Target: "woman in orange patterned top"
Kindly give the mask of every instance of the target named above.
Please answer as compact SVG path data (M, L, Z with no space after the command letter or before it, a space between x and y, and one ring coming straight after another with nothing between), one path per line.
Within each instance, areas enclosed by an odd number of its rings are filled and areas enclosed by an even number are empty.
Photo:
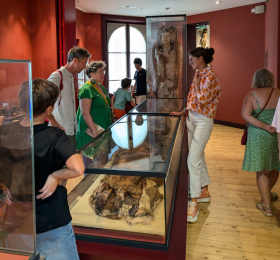
M216 113L217 107L221 94L221 89L218 78L209 65L213 61L214 48L204 48L200 47L194 49L189 52L189 63L196 72L188 95L187 107L182 112L171 112L170 115L183 116L186 109L188 110L188 115L186 120L188 132L188 139L189 153L188 157L189 179L189 195L188 222L196 222L199 214L197 203L200 202L210 202L210 195L208 189L208 185L210 184L210 180L206 165L204 154L204 150L209 139L213 128L213 123Z

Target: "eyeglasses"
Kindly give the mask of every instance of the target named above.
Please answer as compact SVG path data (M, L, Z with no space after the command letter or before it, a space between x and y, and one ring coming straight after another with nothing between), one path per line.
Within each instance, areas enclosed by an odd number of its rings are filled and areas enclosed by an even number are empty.
M83 64L83 66L87 66L88 62L89 61L83 62L82 61L78 59L79 62Z
M104 73L105 75L106 71L107 70L102 69L104 70L96 71L96 73L100 74Z

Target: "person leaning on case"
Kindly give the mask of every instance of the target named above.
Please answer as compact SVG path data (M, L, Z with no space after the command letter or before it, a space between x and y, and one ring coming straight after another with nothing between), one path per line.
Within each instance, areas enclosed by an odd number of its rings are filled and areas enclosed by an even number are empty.
M69 50L67 57L67 61L66 65L57 70L51 74L48 80L54 83L58 87L60 91L59 96L55 104L53 112L49 117L50 124L53 126L58 127L65 131L72 143L76 146L76 134L77 130L76 111L76 98L75 91L73 73L79 73L85 68L88 61L91 56L89 52L84 48L78 47L74 47Z
M271 209L271 200L277 200L278 196L277 194L271 191L278 179L280 167L278 153L277 136L275 132L276 129L271 125L278 100L280 96L280 90L276 88L273 88L274 83L273 74L268 70L263 68L255 71L253 78L252 85L254 91L249 92L244 99L242 110L242 116L245 121L251 125L248 128L248 133L246 147L242 169L246 171L256 172L257 185L261 196L261 201L256 204L256 207L267 216L273 216L273 213Z
M189 52L189 63L196 72L188 96L187 107L188 113L186 123L187 123L189 152L188 156L189 182L189 193L188 216L187 221L193 223L197 221L199 212L197 202L210 202L210 195L208 189L208 185L210 184L210 180L204 155L204 151L211 134L219 100L221 95L221 88L217 76L209 65L213 59L214 49L198 47ZM185 109L180 112L171 112L170 115L175 115L184 116Z
M59 95L59 91L56 85L49 81L41 79L33 79L32 84L33 108L34 151L35 171L36 218L36 250L47 259L59 259L63 260L74 259L79 259L75 239L71 222L71 218L67 198L67 189L62 185L62 181L83 175L85 168L81 156L77 154L74 146L66 135L64 131L56 127L51 127L44 124L45 119L52 113L56 100ZM28 105L29 84L23 84L20 92L21 108L25 111L29 111L23 108ZM21 123L22 127L30 127L29 117L27 115Z

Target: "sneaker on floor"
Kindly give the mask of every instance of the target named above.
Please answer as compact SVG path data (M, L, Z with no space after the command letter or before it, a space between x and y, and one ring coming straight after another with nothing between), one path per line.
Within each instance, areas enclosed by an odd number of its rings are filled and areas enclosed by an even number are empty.
M197 221L199 213L198 207L196 199L191 199L193 200L189 200L188 205L188 211L187 222L194 223Z
M197 202L199 203L200 202L210 202L211 196L210 198L210 194L207 187L201 189L201 193L200 197L197 198Z

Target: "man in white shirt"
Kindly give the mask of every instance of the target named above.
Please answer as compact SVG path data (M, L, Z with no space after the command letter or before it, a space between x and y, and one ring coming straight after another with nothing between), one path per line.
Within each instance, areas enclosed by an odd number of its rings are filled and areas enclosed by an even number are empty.
M53 82L60 90L60 94L57 100L52 114L49 118L50 124L53 126L58 127L64 130L71 141L76 147L76 133L77 129L76 112L76 101L74 82L73 73L79 73L85 68L88 61L91 56L89 52L84 48L78 47L74 47L69 50L67 57L67 64L51 74L48 80Z

